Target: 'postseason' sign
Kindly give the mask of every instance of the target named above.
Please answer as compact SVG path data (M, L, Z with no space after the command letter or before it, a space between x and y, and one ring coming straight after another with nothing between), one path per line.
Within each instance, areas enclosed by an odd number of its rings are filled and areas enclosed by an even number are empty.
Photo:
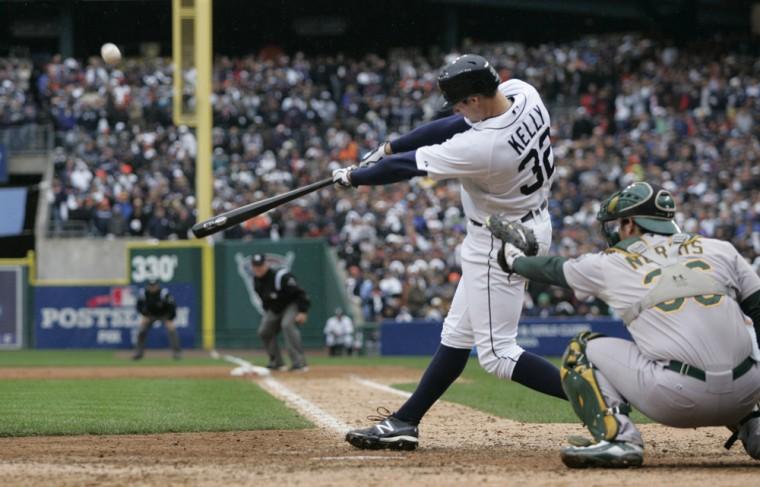
M35 331L37 348L133 348L141 318L136 309L139 288L134 286L43 286L35 288ZM197 294L194 284L165 284L175 298L177 305L177 315L174 321L183 348L194 347L198 304L195 298ZM147 345L153 348L168 348L168 337L163 328L155 326L149 334Z

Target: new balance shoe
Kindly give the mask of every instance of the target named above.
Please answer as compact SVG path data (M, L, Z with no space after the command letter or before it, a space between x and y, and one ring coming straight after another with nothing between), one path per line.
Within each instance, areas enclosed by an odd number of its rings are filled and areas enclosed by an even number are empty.
M273 371L283 371L287 370L287 366L283 364L278 364L270 363L266 365L266 368Z
M287 370L290 372L308 372L309 368L305 365L295 366L296 365L292 366Z
M404 450L414 450L418 445L418 439L419 435L417 426L400 420L389 415L383 418L379 418L380 422L373 426L368 428L351 430L347 433L345 438L347 442L356 447L362 449L381 449Z
M643 461L643 447L633 443L618 441L603 441L587 446L572 446L566 447L561 450L561 460L567 467L574 468L618 468L637 467L642 465Z

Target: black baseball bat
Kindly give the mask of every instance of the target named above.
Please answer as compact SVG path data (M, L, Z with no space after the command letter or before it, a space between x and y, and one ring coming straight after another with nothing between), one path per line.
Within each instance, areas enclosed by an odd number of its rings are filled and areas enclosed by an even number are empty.
M204 237L227 229L244 221L262 214L272 209L298 198L333 184L332 176L324 179L279 195L245 205L218 215L202 222L198 223L192 227L193 234L198 238Z

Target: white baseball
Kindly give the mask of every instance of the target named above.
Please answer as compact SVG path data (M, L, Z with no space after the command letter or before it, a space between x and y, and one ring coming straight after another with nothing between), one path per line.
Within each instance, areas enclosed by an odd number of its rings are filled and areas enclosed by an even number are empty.
M109 64L117 64L121 59L121 53L119 49L115 44L111 43L105 43L101 48L101 55L105 62Z

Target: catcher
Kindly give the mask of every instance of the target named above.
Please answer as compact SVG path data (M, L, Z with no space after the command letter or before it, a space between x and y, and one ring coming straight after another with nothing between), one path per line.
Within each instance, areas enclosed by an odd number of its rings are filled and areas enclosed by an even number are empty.
M505 272L518 274L532 280L573 289L579 298L595 296L606 301L624 321L634 340L633 342L584 331L570 341L562 359L561 374L562 385L574 410L593 436L594 441L576 438L560 452L563 463L571 468L641 466L644 441L628 415L631 405L653 420L672 427L688 428L725 425L734 432L725 446L729 448L738 437L751 458L760 459L760 370L757 338L760 327L760 278L729 242L681 232L673 220L676 205L669 191L642 181L618 191L603 202L597 216L610 247L606 251L573 259L558 257L534 257L537 247L530 228L490 218L487 224L493 235L504 242L497 259Z

